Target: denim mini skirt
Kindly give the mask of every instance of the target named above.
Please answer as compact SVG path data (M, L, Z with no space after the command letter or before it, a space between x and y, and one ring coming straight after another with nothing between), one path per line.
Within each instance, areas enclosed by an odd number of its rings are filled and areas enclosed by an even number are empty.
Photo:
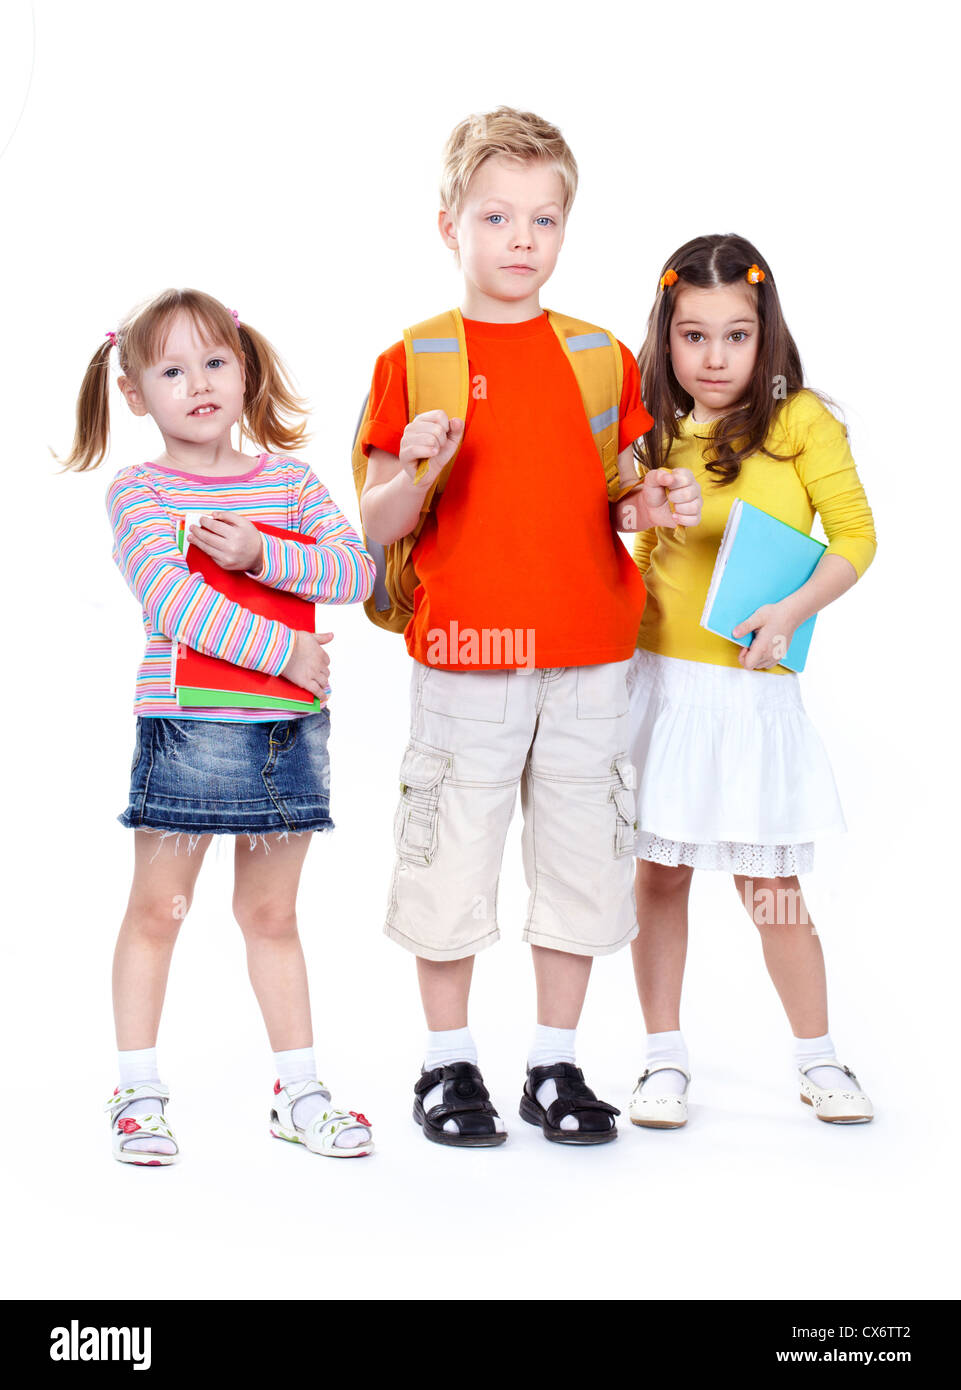
M236 722L137 716L128 808L116 818L127 828L181 832L193 835L321 831L334 827L329 814L329 713L326 708L311 715L260 722Z

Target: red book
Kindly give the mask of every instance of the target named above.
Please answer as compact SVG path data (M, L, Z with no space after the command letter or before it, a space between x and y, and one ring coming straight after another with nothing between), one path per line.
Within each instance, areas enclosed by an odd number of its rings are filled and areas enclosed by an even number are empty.
M176 691L179 705L188 707L219 706L273 708L307 711L322 708L320 699L284 677L262 673L198 651L181 642L174 646L171 665L171 689ZM282 622L292 629L311 632L316 630L316 604L298 595L263 584L241 571L226 570L197 545L187 545L187 564L190 571L201 574L206 582L230 599L258 615ZM262 533L315 545L317 538L254 520L253 525ZM185 523L181 518L178 523L178 548L184 548Z

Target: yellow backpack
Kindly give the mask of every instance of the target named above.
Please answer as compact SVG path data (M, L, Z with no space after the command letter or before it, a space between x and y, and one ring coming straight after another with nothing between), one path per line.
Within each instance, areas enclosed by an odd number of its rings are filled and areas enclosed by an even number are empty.
M623 370L620 348L614 336L597 326L547 310L548 319L575 374L606 481L609 500L614 502L637 482L622 484L618 469L618 436ZM461 312L456 308L404 330L409 420L428 410L442 409L449 418L467 419L470 386L465 334ZM443 492L459 448L425 493L419 519L409 534L384 546L364 535L364 544L377 565L374 592L363 604L370 621L390 631L403 632L413 612L413 597L418 581L411 556L434 498ZM353 475L359 503L366 479L368 461L359 444L371 413L368 396L357 427L352 457Z

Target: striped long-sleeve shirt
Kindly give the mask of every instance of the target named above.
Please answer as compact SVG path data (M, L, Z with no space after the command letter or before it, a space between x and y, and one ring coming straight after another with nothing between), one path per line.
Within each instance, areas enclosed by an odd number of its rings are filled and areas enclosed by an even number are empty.
M284 624L255 614L221 594L188 567L176 544L175 522L183 510L228 511L316 537L316 546L263 535L263 570L255 576L261 582L317 602L345 604L364 600L373 590L374 566L360 539L309 466L288 456L262 454L254 468L240 475L215 477L190 474L146 462L121 469L107 488L106 505L114 535L113 558L142 607L147 646L136 677L135 715L238 721L259 721L302 716L296 712L245 708L196 708L179 706L169 687L172 645L176 640L244 667L278 675L292 652L294 632Z

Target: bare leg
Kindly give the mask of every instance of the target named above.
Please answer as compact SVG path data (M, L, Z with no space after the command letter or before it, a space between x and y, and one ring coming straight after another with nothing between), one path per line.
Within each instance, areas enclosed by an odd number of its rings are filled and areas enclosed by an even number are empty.
M666 866L639 859L637 863L635 885L639 931L631 946L636 984L648 1034L680 1030L679 1013L688 934L688 903L693 869L687 866Z
M134 830L135 868L127 908L119 933L113 961L113 992L117 1045L122 1051L152 1048L156 1043L172 953L182 922L191 903L196 880L212 835L203 836L191 853L176 853L176 838L163 839L158 846L157 836L142 830Z
M734 875L734 882L742 902L758 928L767 969L778 993L795 1037L819 1037L828 1032L826 980L823 953L813 922L809 918L797 877L768 879L750 879L742 875Z
M537 946L531 947L537 993L537 1022L542 1025L562 1029L576 1029L581 1013L594 958Z
M418 981L428 1029L432 1031L443 1031L467 1027L469 996L474 960L473 955L456 960L435 961L417 957Z
M259 840L255 849L250 849L245 836L236 837L233 912L245 938L249 976L263 1016L273 1052L313 1046L307 975L297 924L295 906L301 871L311 838L310 834L292 835L286 840L272 834L268 851Z

